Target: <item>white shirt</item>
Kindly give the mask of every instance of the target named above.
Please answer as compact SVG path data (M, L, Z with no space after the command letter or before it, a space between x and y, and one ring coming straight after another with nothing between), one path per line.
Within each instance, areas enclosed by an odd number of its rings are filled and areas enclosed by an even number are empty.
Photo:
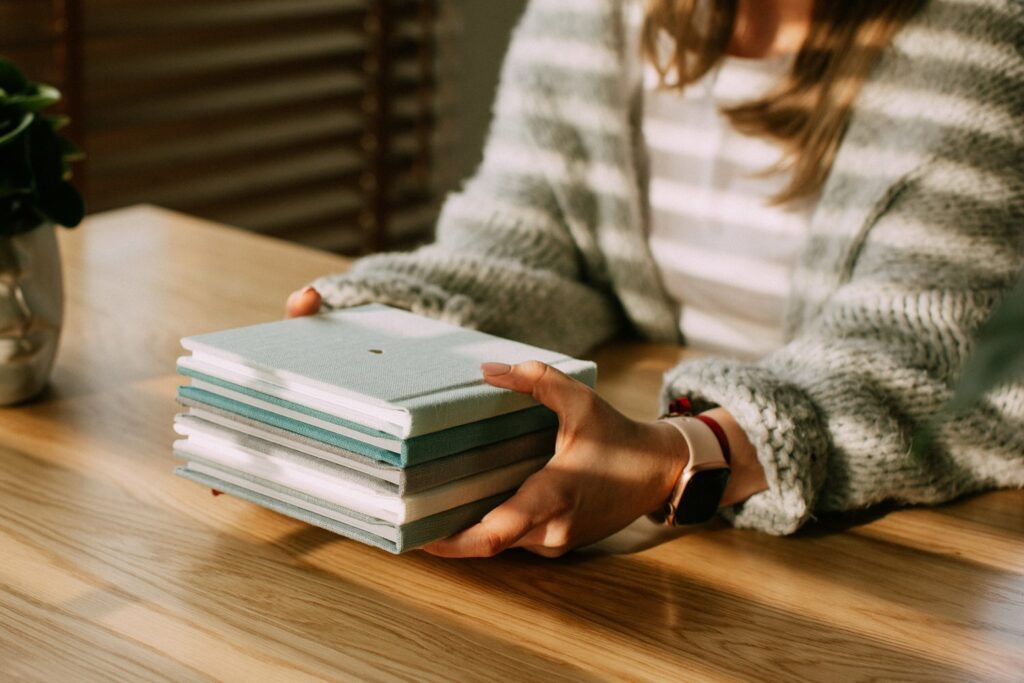
M774 207L765 201L783 187L788 177L783 173L763 174L781 157L781 149L771 141L739 134L720 111L723 106L753 99L765 93L786 74L792 63L790 57L759 60L726 57L702 80L683 89L657 89L657 74L649 64L642 65L644 114L642 128L650 164L649 243L667 291L681 306L680 328L689 347L744 359L757 359L783 344L783 313L793 267L806 242L807 229L817 198Z

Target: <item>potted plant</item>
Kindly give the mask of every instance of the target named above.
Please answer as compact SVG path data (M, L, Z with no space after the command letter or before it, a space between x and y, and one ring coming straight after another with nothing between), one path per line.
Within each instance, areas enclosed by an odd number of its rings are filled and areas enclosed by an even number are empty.
M0 406L20 402L37 394L45 384L53 364L63 318L63 294L60 260L54 226L75 227L85 215L82 198L70 182L70 163L81 157L81 152L57 131L68 122L65 118L42 113L60 100L60 93L53 87L32 82L12 62L0 57Z

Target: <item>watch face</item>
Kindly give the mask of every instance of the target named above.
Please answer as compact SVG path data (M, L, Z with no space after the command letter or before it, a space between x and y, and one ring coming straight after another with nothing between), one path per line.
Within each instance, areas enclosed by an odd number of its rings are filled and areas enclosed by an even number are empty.
M676 509L675 518L675 524L693 524L708 521L715 515L729 479L730 469L725 467L694 472L687 483Z

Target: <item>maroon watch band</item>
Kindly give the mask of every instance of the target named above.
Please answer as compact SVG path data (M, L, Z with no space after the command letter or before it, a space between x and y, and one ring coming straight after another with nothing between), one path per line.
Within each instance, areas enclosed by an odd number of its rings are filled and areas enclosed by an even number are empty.
M727 464L731 465L731 453L726 433L719 423L715 419L703 414L693 416L698 420L702 421L711 429L719 443L724 458Z

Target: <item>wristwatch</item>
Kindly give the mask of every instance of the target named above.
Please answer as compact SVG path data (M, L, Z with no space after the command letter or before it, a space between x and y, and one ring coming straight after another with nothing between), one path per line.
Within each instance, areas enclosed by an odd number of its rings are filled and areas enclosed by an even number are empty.
M670 413L660 419L679 430L688 445L689 458L672 493L659 511L651 515L654 520L672 526L695 524L710 521L716 514L730 476L729 449L725 433L717 422L704 415L693 416L674 413Z

